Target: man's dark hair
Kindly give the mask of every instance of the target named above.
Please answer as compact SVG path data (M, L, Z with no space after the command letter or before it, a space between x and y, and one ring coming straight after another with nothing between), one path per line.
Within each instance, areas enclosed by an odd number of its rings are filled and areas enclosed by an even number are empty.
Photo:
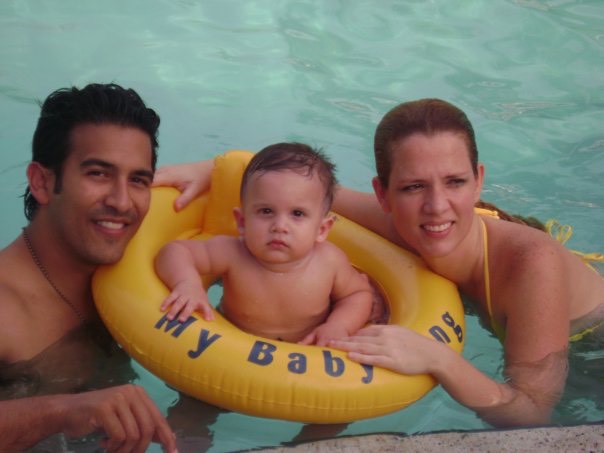
M84 124L115 124L121 126L138 128L149 136L152 148L152 169L156 167L158 142L157 138L160 119L154 110L147 107L139 95L133 89L126 89L114 83L110 84L90 84L81 89L75 87L58 89L49 95L41 106L41 112L33 138L32 149L32 160L53 171L56 176L55 193L60 192L62 169L70 151L71 133L75 127ZM28 185L24 195L24 209L26 218L31 221L38 207L38 203L31 193Z

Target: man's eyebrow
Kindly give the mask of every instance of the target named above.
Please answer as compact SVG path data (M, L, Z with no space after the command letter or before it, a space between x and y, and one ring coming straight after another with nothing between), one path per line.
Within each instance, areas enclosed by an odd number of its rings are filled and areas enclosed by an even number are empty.
M114 165L106 161L99 159L95 158L91 158L85 160L80 163L80 167L99 166L107 168L111 168L115 166Z
M83 168L94 166L102 167L107 169L111 169L117 167L111 163L101 159L95 158L91 158L85 160L80 163L80 167ZM150 178L152 180L154 177L154 172L145 168L141 168L134 171L133 173L139 176L144 177Z

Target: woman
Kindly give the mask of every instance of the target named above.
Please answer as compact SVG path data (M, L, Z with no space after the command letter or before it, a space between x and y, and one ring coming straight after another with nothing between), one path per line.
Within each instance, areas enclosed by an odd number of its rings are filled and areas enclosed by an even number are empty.
M405 374L432 374L452 397L495 426L522 426L546 423L564 388L568 365L567 350L570 336L583 333L604 336L604 279L547 234L534 228L477 214L473 208L479 199L484 179L484 166L479 162L473 129L466 115L453 105L436 98L400 104L384 116L375 133L375 156L378 176L373 179L375 196L341 188L334 203L334 210L421 256L432 270L456 283L462 292L472 299L503 342L505 354L504 383L495 381L444 345L400 326L374 325L361 330L352 337L329 343L333 347L346 350L352 360L383 367ZM183 190L177 209L207 187L212 163L207 161L188 166L173 166L159 171L156 184L171 184Z

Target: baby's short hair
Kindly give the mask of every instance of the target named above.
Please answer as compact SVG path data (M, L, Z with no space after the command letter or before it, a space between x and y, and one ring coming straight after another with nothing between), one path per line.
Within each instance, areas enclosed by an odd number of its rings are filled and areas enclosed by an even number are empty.
M261 174L272 171L290 170L310 178L313 174L317 174L325 190L325 197L326 213L331 207L337 182L335 171L335 166L327 156L321 151L303 143L289 142L270 145L255 154L249 163L243 175L240 190L240 196L243 201L249 178L254 174Z

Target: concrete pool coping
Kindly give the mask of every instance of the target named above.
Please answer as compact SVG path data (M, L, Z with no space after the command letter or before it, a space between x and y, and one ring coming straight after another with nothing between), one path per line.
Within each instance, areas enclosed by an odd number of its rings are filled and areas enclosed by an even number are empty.
M573 426L555 427L554 426L520 429L465 431L453 431L411 435L388 433L341 437L277 447L254 449L253 451L276 453L292 453L309 451L326 452L351 452L366 451L389 452L401 451L410 452L440 451L487 452L516 452L520 451L543 452L555 451L576 452L604 452L604 421Z

